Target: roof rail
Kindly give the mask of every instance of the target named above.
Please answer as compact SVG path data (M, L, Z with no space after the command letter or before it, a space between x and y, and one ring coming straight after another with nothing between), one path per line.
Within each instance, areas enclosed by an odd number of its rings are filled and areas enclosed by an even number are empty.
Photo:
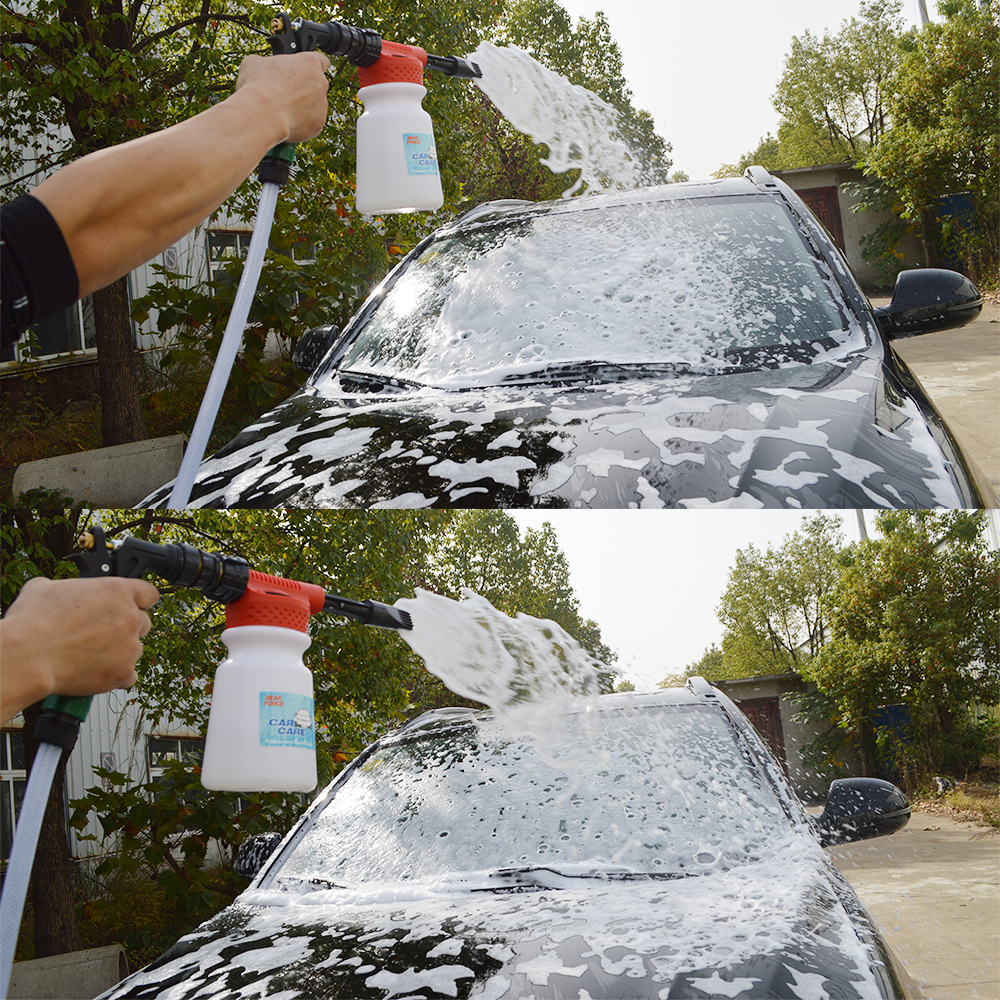
M744 176L753 182L760 189L777 187L777 183L775 179L766 168L758 165L747 167Z
M702 698L716 698L716 691L706 679L700 676L692 676L686 680L685 687L695 695Z

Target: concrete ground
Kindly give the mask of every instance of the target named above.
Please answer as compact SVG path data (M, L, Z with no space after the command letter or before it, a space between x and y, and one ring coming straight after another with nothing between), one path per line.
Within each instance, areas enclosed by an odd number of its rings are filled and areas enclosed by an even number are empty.
M1000 997L1000 837L996 830L955 821L935 814L915 812L906 828L895 835L830 849L831 856L880 926L889 945L924 996L938 1000L995 1000Z
M978 319L959 329L893 341L893 346L915 374L967 454L991 483L995 493L1000 494L1000 305L995 301L987 301ZM888 299L872 299L873 304L884 304Z

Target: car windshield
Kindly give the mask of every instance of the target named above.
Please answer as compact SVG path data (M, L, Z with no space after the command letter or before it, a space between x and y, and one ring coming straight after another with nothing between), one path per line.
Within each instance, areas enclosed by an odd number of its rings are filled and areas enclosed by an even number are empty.
M512 740L496 722L450 727L386 742L344 781L277 874L280 878L346 884L439 878L456 873L481 872L501 868L545 868L577 875L674 877L699 874L756 860L790 827L774 792L744 754L730 723L717 709L700 706L663 706L601 714L599 725L559 753L572 763L558 769L543 761L528 742Z
M599 362L628 365L670 365L709 372L783 355L801 359L804 345L822 343L827 349L843 339L849 324L829 270L815 255L785 209L770 198L724 197L622 204L562 211L542 211L476 223L436 239L397 276L378 307L361 315L339 367L343 370L446 387L489 385L554 366Z

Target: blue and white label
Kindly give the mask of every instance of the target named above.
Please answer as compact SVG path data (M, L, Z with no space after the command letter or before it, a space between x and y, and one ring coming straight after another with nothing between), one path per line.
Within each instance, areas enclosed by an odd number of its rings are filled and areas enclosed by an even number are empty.
M412 176L417 175L438 175L439 172L433 133L403 133L403 141L408 174Z
M314 709L314 700L304 695L279 692L260 692L260 745L267 747L294 747L315 750Z

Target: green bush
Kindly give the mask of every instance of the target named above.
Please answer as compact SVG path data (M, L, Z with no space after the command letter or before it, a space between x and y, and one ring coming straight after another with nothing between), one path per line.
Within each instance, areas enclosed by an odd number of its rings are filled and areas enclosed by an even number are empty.
M79 839L111 841L111 848L94 864L93 878L108 880L111 887L149 879L162 892L164 901L189 928L208 917L239 894L246 884L231 868L239 844L249 835L267 831L287 832L303 806L302 796L271 793L243 796L206 790L200 784L200 769L180 760L165 763L162 777L143 784L130 784L125 774L98 768L94 771L108 786L91 788L84 797L71 802L70 825L81 832L86 826L90 811L96 812L103 829L103 839L88 833ZM220 863L208 862L210 844L218 851Z

